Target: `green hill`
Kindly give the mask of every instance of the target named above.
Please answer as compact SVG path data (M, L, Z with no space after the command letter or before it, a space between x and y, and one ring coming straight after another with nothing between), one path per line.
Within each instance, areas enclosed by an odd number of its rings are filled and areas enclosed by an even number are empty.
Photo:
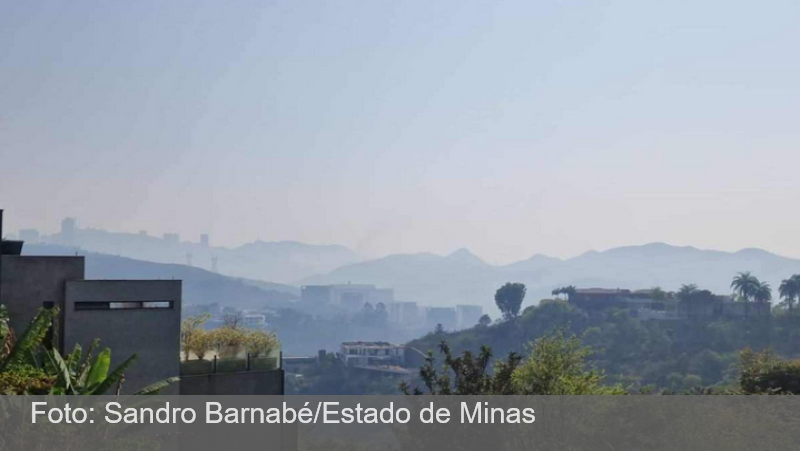
M435 349L440 341L445 341L458 353L467 350L477 351L483 344L491 346L495 357L500 358L512 351L527 354L526 344L560 328L580 336L592 350L591 363L605 371L609 384L618 382L634 390L650 385L668 389L679 390L700 386L717 386L735 383L738 370L739 352L748 347L758 350L770 347L786 357L796 357L800 352L800 317L797 313L778 312L774 317L707 321L693 320L667 321L640 321L622 310L611 310L589 314L563 301L546 301L537 306L527 308L519 318L485 327L478 327L454 333L431 333L407 344L424 352Z

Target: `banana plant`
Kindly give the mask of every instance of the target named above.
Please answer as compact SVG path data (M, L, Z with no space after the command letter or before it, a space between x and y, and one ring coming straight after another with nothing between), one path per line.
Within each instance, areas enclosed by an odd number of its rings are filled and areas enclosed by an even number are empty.
M9 322L8 310L4 305L0 305L0 359L5 358L10 352L13 346L13 338Z
M81 395L105 395L112 387L117 386L117 393L124 379L124 373L138 358L135 353L111 372L111 349L105 348L95 358L94 353L99 344L99 340L95 340L87 350L85 357L81 346L77 343L72 352L64 357L56 350L48 351L49 365L58 377L57 381L50 394ZM179 378L174 377L149 385L134 394L138 395L154 394Z
M37 365L36 353L40 348L53 321L58 316L58 309L39 309L36 315L24 333L15 341L8 323L8 315L5 306L0 306L0 351L0 373L13 367L26 364Z
M48 331L58 316L58 308L40 309L24 333L15 340L14 334L9 325L7 307L0 305L0 373L8 371L16 371L24 367L41 369L52 379L50 375L55 376L55 382L50 389L50 394L79 395L98 395L105 394L114 386L120 387L124 379L124 373L137 359L135 353L111 372L111 350L105 347L95 358L94 354L100 341L96 339L88 349L85 356L81 345L76 345L71 353L65 357L55 348L49 350L43 345ZM154 394L180 378L174 377L151 384L134 394Z

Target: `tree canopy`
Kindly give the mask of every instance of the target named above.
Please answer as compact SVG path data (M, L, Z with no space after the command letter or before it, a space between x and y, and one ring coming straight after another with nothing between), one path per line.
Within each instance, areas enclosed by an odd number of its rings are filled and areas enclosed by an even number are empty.
M498 308L506 320L514 318L518 316L521 308L521 306L526 294L526 288L524 284L520 283L514 283L508 282L497 290L495 294L495 301Z

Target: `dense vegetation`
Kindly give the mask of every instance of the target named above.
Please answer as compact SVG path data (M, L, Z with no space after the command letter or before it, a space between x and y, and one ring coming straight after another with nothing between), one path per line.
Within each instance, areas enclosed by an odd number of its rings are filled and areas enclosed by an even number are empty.
M210 319L210 315L194 316L184 319L181 323L181 349L184 360L196 359L203 360L213 352L223 358L236 358L241 352L245 352L252 357L266 356L278 349L280 344L276 335L267 331L243 327L241 315L225 315L224 326L210 331L203 328L206 322Z
M100 341L95 340L85 353L80 345L76 345L70 354L63 356L49 342L48 337L54 322L58 317L58 309L40 309L26 330L18 336L9 326L9 319L6 308L0 304L0 395L48 394L55 395L93 395L106 394L111 391L120 392L124 379L124 372L138 359L135 354L131 356L115 369L111 370L111 351L107 347L95 355ZM178 379L172 378L164 381L160 381L142 389L135 394L150 394L155 393Z
M591 351L574 336L566 337L563 330L541 338L530 344L530 354L526 357L511 351L506 358L493 363L490 370L492 351L488 346L483 345L477 355L465 350L460 356L454 356L447 342L440 343L439 348L443 357L441 367L437 368L437 360L433 352L429 352L424 365L420 368L419 375L424 388L414 387L403 381L399 388L406 394L467 395L614 395L625 393L622 387L605 385L603 373L592 367L585 360Z
M335 354L329 353L320 363L310 366L301 376L287 375L284 393L292 395L395 395L400 394L399 387L400 379L392 377L380 377L352 368L347 367L342 360L337 358Z
M609 384L619 384L631 391L653 387L672 390L683 390L701 386L731 387L737 384L740 370L739 353L744 349L772 349L778 356L797 357L800 352L800 313L794 310L779 310L771 317L733 319L662 321L641 321L630 316L626 310L616 309L590 313L579 309L562 300L547 300L534 307L529 307L518 317L489 326L481 326L455 333L433 333L408 344L413 347L425 351L437 348L442 341L446 341L456 354L489 346L498 355L523 352L526 344L560 330L579 336L592 352L586 356L587 362L605 373Z

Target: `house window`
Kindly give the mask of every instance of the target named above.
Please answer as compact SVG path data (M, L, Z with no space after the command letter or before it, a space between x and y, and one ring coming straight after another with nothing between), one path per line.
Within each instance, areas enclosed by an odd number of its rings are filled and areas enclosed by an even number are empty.
M169 309L173 308L173 301L91 301L86 302L75 302L75 311L88 310L107 310L130 309Z

